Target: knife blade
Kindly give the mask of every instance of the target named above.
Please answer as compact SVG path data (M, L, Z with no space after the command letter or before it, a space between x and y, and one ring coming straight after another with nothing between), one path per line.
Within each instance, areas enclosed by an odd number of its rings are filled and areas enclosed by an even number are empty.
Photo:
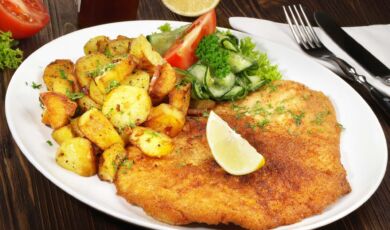
M388 68L380 61L361 45L356 41L341 28L331 17L326 14L322 12L315 12L314 17L316 22L335 43L347 53L357 62L369 72L380 80L386 85L390 86L390 69Z

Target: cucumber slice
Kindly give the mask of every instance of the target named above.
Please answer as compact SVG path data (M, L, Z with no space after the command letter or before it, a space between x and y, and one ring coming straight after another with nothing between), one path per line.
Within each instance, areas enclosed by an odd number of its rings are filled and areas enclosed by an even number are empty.
M232 52L231 51L228 60L228 62L230 66L233 73L237 73L242 71L252 66L253 64L252 60L249 60L243 56L237 53Z
M224 48L234 52L238 52L239 51L238 47L234 44L233 44L231 40L227 38L223 39L222 39L221 43Z
M236 77L233 73L230 73L223 78L216 78L212 76L211 76L209 68L208 67L204 81L204 84L209 93L211 94L213 98L217 99L221 97L230 90L234 86Z
M188 71L192 76L194 76L196 81L203 84L206 73L207 69L208 69L207 66L200 64L195 64L189 68Z
M251 83L249 79L247 79L245 75L241 75L241 74L237 76L236 79L236 85L238 85L247 89L249 88L249 86Z
M188 25L184 25L174 30L169 32L155 33L147 36L148 41L150 42L152 46L156 51L162 55L169 49L176 40L178 38L182 36L185 31L188 27Z
M209 99L209 95L206 93L204 88L203 88L201 83L197 82L196 82L194 83L193 84L192 90L191 92L192 94L192 98L198 99L202 100L200 99Z
M247 92L247 91L244 87L236 85L233 88L224 95L223 95L222 99L225 100L229 100L234 101L234 100L242 98L246 96Z
M262 79L260 78L262 77L256 76L246 76L246 77L249 81L250 82L248 86L250 86L247 88L251 91L253 91L259 88L265 84L267 83L267 81Z

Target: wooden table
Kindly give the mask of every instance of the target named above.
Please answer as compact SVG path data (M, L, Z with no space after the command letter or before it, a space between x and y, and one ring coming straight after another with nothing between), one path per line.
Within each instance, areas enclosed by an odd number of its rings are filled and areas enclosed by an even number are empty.
M4 112L0 116L1 143L0 156L0 229L124 229L134 229L138 227L113 218L82 203L58 188L48 180L29 163L16 145L8 129ZM281 9L282 5L300 2L311 12L320 10L328 12L343 26L349 26L385 23L390 23L390 0L329 0L325 1L313 0L290 1L286 0L222 0L217 9L218 26L229 27L228 20L229 16L244 16L261 18L284 22L284 17ZM388 170L381 185L375 194L360 208L346 217L323 228L324 229L390 229L390 174ZM21 41L20 47L24 52L26 57L41 46L53 39L77 29L77 10L72 0L44 0L51 14L51 23L42 31L34 37ZM141 0L138 10L138 19L158 19L190 21L194 19L179 16L172 13L157 0ZM372 102L367 95L363 94L380 120L387 139L388 146L390 146L390 123ZM7 87L14 71L7 70L0 72L1 96L1 108L4 108L4 100Z

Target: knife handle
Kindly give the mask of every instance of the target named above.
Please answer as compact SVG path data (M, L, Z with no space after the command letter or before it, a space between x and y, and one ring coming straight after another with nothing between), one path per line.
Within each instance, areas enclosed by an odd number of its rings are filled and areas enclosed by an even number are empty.
M345 77L349 80L355 81L363 85L370 94L371 97L375 102L383 111L390 119L390 97L384 94L378 90L376 88L366 81L366 77L357 73L354 67L353 67L343 60L333 55L325 57L325 58L334 61L341 69L346 75Z

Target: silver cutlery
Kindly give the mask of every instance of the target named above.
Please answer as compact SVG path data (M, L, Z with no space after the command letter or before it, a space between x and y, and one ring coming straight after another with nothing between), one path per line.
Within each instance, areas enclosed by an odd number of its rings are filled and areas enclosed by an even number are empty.
M366 77L357 73L355 69L345 61L339 58L322 44L307 17L301 5L299 5L299 11L297 5L283 7L284 13L295 40L304 52L309 55L329 62L339 67L343 71L345 75L340 75L347 80L356 82L363 86L367 90L374 101L375 101L388 117L390 117L390 98L375 88L369 83L366 81Z

